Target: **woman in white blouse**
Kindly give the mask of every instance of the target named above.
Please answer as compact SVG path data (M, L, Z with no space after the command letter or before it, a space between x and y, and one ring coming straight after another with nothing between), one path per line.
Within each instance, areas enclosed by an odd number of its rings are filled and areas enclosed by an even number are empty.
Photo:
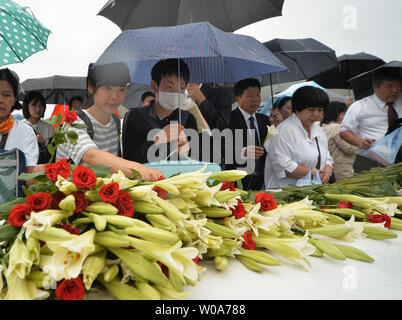
M326 135L322 128L316 122L329 102L328 96L325 92L318 88L310 86L305 86L298 89L292 96L292 106L294 113L287 119L278 126L279 133L270 138L264 146L267 151L267 155L265 169L265 188L275 188L290 187L296 185L297 180L306 176L310 172L312 176L319 175L323 184L328 182L332 172L332 166L333 160L330 155L328 149L328 144Z

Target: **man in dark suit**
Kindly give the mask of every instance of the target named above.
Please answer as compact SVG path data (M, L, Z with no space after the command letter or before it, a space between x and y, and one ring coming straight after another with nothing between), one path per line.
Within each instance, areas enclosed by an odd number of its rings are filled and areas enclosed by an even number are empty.
M171 151L177 148L180 153L184 152L188 153L189 147L188 139L184 131L186 129L191 129L197 132L197 126L196 119L187 111L181 110L181 121L179 124L179 101L183 102L185 99L184 91L188 82L190 74L188 66L180 59L180 84L178 74L178 63L177 59L167 59L157 62L151 72L151 85L156 97L147 106L132 108L126 113L124 118L122 136L123 158L141 163L153 162L160 160L164 160ZM171 159L177 158L177 153Z
M239 169L246 170L248 174L242 181L242 186L244 190L262 190L264 181L264 172L266 152L263 146L264 141L267 134L267 128L270 124L268 116L256 112L260 106L261 100L261 87L260 83L257 79L249 78L235 83L235 90L236 102L240 106L231 112L231 119L229 127L233 133L233 145L230 146L226 144L224 148L233 147L233 163L226 163L225 169ZM240 140L238 135L239 131L242 135Z

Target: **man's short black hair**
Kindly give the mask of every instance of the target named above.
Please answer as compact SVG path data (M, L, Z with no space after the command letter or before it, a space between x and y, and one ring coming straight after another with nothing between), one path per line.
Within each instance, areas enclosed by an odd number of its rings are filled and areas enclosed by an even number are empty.
M155 98L155 94L154 93L150 91L147 91L143 93L141 97L141 102L144 102L145 99L149 97L150 97L150 96Z
M338 119L340 114L347 111L347 106L345 103L337 101L333 101L328 104L324 111L323 123L327 124L331 122L336 122Z
M242 95L244 91L251 87L254 88L259 88L257 89L261 90L261 85L258 79L252 78L246 78L248 79L244 79L237 82L234 87L235 95L236 97Z
M398 68L383 68L381 67L371 73L371 75L372 85L376 87L380 87L382 84L384 80L393 81L398 80L402 80L401 74L401 70Z
M156 63L153 67L151 71L151 78L156 82L157 86L159 86L161 79L166 76L174 75L178 76L178 69L179 67L178 60L180 61L180 75L181 79L183 79L186 84L189 82L190 75L190 71L186 63L182 59L164 59L166 60L161 60Z
M29 104L32 102L37 103L35 102L40 102L40 103L44 108L43 107L43 112L41 117L43 118L44 115L46 110L46 103L45 99L41 93L39 92L30 92L25 95L23 102L22 110L24 118L27 119L31 118L31 116L29 110Z
M325 108L329 105L329 99L327 94L323 90L313 86L303 86L298 89L293 93L291 101L292 101L292 108L294 112L300 112L307 108Z

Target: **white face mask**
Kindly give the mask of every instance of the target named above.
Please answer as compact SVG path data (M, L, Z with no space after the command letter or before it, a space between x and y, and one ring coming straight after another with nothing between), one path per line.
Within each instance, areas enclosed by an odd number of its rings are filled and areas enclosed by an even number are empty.
M158 89L159 90L158 97L158 101L161 106L166 110L172 110L172 111L178 108L180 103L181 108L186 105L187 101L187 96L186 94L182 94L175 92L165 92Z

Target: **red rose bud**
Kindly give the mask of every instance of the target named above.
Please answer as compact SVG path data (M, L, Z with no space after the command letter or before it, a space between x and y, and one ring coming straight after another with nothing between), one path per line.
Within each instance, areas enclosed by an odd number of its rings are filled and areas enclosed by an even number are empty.
M338 208L351 208L353 207L353 203L349 201L348 202L342 201L341 200L338 204Z
M67 231L71 234L75 234L78 235L80 234L80 230L71 226L70 224L66 224L64 225L60 225L59 228L61 228Z
M222 182L222 187L221 185L220 191L223 191L229 189L231 191L236 191L235 187L233 182Z
M199 257L198 256L194 258L193 260L196 264L199 260Z
M388 215L384 214L379 214L375 215L367 214L368 218L371 223L381 223L385 221L384 227L387 228L389 228L391 224L391 219Z
M119 193L117 202L118 214L129 217L133 216L134 212L134 205L132 200L129 194L123 190L120 190Z
M77 188L88 189L96 185L97 179L95 173L89 168L81 165L76 167L73 170L73 174L72 181L76 186Z
M159 266L160 266L162 271L168 279L169 277L169 272L168 267L159 261L157 262Z
M114 182L104 185L100 188L99 195L102 201L114 204L116 203L119 196L119 184L115 182Z
M321 209L333 209L330 207L321 207Z
M8 222L15 227L22 227L22 225L29 219L26 217L30 216L31 211L29 207L25 204L16 204L10 211L9 217L8 218Z
M260 203L261 203L260 211L267 211L272 210L277 208L277 205L272 194L268 194L264 192L260 192L260 193L255 194L255 204Z
M256 249L256 245L254 241L252 239L252 232L250 231L248 231L243 234L244 243L243 241L242 247L245 249L251 250L255 250Z
M82 300L85 296L85 287L82 280L81 276L77 276L79 277L73 279L67 280L63 280L57 284L57 287L55 292L58 300Z
M80 191L76 192L72 192L71 194L74 196L75 200L75 204L76 208L74 212L77 213L83 212L85 208L90 204L90 200L89 200L86 198L85 197L84 192Z
M52 197L51 207L54 209L60 209L59 207L59 203L67 196L63 193L64 192L58 191L51 195Z
M78 119L77 117L77 113L74 111L65 111L64 118L64 119L67 124L71 124Z
M239 219L245 216L246 211L244 205L243 205L241 200L239 199L237 199L237 206L233 209L231 209L232 212L236 219Z
M49 209L52 202L52 198L51 194L43 192L41 192L28 196L26 199L26 204L30 209L30 211L40 212L41 211Z

